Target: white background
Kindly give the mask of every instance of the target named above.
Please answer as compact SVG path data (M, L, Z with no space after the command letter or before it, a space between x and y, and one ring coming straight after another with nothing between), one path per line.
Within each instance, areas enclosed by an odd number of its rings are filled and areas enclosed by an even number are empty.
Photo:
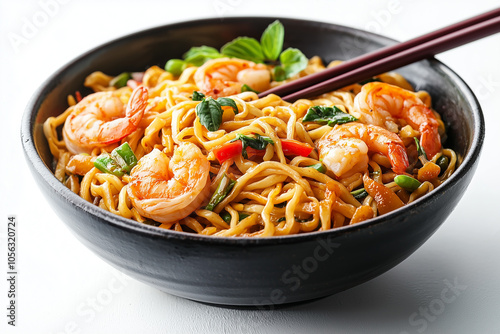
M404 0L350 1L268 1L219 0L199 1L62 1L55 7L54 0L0 1L0 151L1 227L0 265L0 333L274 333L278 332L299 333L498 333L500 329L500 220L498 196L500 183L498 179L500 132L500 35L487 38L439 55L440 59L461 75L478 96L486 118L487 135L479 167L470 187L456 209L434 236L408 259L390 271L371 281L342 293L315 302L272 311L238 310L209 306L168 295L120 274L81 245L48 206L29 173L20 144L20 121L27 101L43 81L61 66L80 54L106 41L144 28L196 18L256 15L302 18L341 24L377 32L399 40L405 40L494 8L499 1L408 1ZM18 235L19 265L17 327L7 326L6 241L6 221L9 214L17 215L19 224ZM446 282L460 286L452 303L443 303L442 291L452 296ZM41 26L27 35L24 26L35 21ZM25 39L18 45L12 42L13 35ZM427 309L427 318L421 313Z

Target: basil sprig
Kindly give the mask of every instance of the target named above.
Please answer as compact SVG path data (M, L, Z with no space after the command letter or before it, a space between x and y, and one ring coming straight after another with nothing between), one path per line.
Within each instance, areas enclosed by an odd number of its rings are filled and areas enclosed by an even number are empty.
M284 36L284 27L277 19L267 27L263 33L261 37L260 42L262 49L265 58L271 60L277 60L283 48Z
M281 53L280 58L281 65L274 67L274 79L277 81L282 81L300 72L307 66L308 60L306 56L299 50L295 48L289 48Z
M221 108L224 106L231 107L236 115L238 113L238 109L236 104L233 99L221 97L216 100L210 97L206 98L202 98L201 102L196 106L195 110L201 124L206 127L210 131L216 131L219 129L222 122L223 109ZM193 92L193 100L200 97L200 95L204 95L200 93L195 96Z
M332 127L338 124L342 124L355 121L358 119L350 114L344 112L336 106L331 107L321 106L314 106L309 109L302 121L303 122L315 122L321 124L327 124Z
M231 142L238 141L236 140L241 140L242 144L242 154L244 158L248 159L248 155L245 148L249 147L253 148L257 150L264 150L268 144L274 145L272 144L274 144L273 140L266 136L262 136L258 134L254 134L254 138L244 135L238 133L234 139L229 142Z
M184 61L188 63L192 64L196 66L202 66L206 61L222 57L218 50L212 47L206 46L201 46L199 47L193 47L188 50L183 56Z
M221 49L221 53L226 56L239 58L249 60L258 63L271 62L275 61L279 58L280 64L275 67L273 74L275 81L282 81L300 72L307 66L308 60L306 56L299 50L294 48L289 48L282 52L284 40L284 26L277 20L268 26L262 35L260 42L253 38L245 37L240 37L224 45Z
M239 37L225 44L220 50L208 46L192 47L184 54L182 59L169 60L164 68L175 75L180 75L180 69L185 69L189 63L195 66L202 66L207 60L223 57L231 57L248 60L257 63L266 63L277 64L273 73L275 81L282 81L300 72L307 66L308 60L306 56L299 50L294 48L289 48L282 52L284 41L284 27L280 21L276 20L267 27L261 36L260 43L257 39L249 37ZM279 64L276 63L279 57Z

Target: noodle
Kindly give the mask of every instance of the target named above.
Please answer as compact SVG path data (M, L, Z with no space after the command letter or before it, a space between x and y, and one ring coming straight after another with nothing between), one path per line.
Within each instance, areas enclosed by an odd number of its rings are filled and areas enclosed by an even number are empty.
M165 154L172 164L172 157L181 143L193 143L209 161L209 180L207 193L214 194L225 177L237 182L211 211L206 207L207 201L193 209L183 218L164 223L145 217L127 192L135 176L126 174L119 176L106 173L94 167L84 167L76 160L60 134L60 129L78 105L74 97L68 97L69 107L62 115L47 119L43 127L55 164L54 175L85 200L120 216L171 230L227 237L231 236L266 237L329 230L377 216L379 212L376 198L370 194L359 197L354 193L364 187L364 177L369 177L395 194L403 204L408 204L430 192L451 176L458 164L456 153L450 149L442 149L430 161L435 165L446 157L448 164L437 176L422 182L413 192L404 189L394 181L397 175L391 168L391 161L386 155L370 152L368 170L339 177L330 170L320 171L310 166L322 164L317 149L304 156L286 154L283 144L284 139L297 141L315 147L316 142L332 129L330 125L302 122L306 114L312 106L335 107L346 113L358 115L355 105L355 98L363 86L358 84L308 100L303 99L290 103L273 94L259 99L257 94L249 91L231 96L238 109L236 114L229 108L224 108L220 128L209 132L197 116L196 108L201 102L192 100L193 93L200 90L195 81L196 66L187 67L178 77L156 66L144 71L142 82L149 92L146 109L136 129L117 142L104 146L94 147L84 160L93 162L103 152L110 152L127 142L139 161L156 149ZM257 155L247 157L239 155L220 163L213 151L233 140L238 140L240 135L267 137L274 145L268 145ZM410 163L407 175L415 177L424 164L417 155L414 138L420 137L420 130L398 120L398 134L408 152ZM115 94L125 104L131 97L131 87L115 88L109 84L114 78L101 72L94 72L87 77L84 84L97 92L107 91ZM399 74L387 73L376 77L377 80L411 90L411 85ZM318 57L313 57L306 68L297 77L314 73L325 68ZM429 108L431 104L429 93L417 91L416 95ZM444 137L444 124L438 114L439 132ZM85 170L81 175L76 174L69 164ZM273 81L271 87L279 84Z

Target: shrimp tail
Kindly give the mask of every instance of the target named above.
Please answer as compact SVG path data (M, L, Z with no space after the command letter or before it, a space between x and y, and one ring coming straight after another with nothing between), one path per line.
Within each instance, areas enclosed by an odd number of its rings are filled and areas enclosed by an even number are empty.
M113 120L113 121L105 123L100 129L98 135L99 141L105 144L111 144L119 141L131 133L136 130L142 118L147 105L148 97L148 91L146 87L142 86L139 86L134 89L127 105L125 117Z
M404 173L409 166L409 162L406 151L403 145L393 142L388 143L388 157L390 161L393 168L392 168L395 173L400 174Z
M421 138L421 144L427 155L428 159L432 159L441 149L441 142L440 137L437 126L433 126L429 123L425 123L420 126Z

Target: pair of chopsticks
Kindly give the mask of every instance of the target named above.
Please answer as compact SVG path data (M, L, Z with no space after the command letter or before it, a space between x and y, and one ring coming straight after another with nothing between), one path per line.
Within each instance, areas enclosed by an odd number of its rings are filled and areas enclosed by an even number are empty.
M380 49L344 62L339 65L271 89L259 94L259 98L269 94L275 94L282 96L283 100L292 102L301 98L309 98L353 84L377 75L412 63L490 35L500 32L500 8L488 12L463 21L402 43Z

